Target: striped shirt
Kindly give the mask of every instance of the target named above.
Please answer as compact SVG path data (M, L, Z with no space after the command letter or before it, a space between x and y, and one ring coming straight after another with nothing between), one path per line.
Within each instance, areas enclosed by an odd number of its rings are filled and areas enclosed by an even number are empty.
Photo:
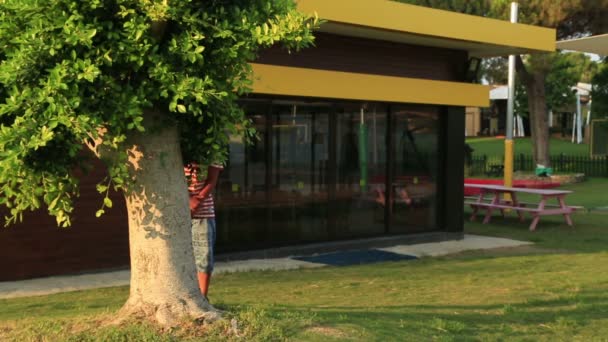
M215 218L214 202L213 195L213 191L210 191L205 198L200 201L197 207L193 210L192 215L192 219L204 219ZM199 181L197 171L191 168L186 166L184 170L185 175L188 180L188 188L189 196L192 197L197 196L202 191L206 184L205 179ZM222 169L224 168L218 165L212 165L211 167Z

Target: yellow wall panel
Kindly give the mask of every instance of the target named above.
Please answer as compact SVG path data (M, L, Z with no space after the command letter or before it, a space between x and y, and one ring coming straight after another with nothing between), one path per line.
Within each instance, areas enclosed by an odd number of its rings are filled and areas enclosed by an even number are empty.
M483 85L464 83L384 76L309 69L259 64L252 64L254 75L253 92L259 94L312 97L406 103L431 104L461 106L472 106L485 107L489 106L489 87Z

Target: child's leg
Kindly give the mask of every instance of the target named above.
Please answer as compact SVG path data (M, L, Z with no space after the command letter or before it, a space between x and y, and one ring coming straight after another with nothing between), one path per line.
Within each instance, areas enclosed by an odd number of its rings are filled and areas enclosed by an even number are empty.
M207 295L210 279L213 269L213 247L215 240L215 221L211 225L208 219L192 219L192 241L196 265L197 271L197 277L201 293L206 297Z
M214 218L207 219L208 236L209 246L208 244L206 281L201 289L206 298L207 295L212 273L214 269L215 260L214 256L215 252L215 245L217 237L216 222Z

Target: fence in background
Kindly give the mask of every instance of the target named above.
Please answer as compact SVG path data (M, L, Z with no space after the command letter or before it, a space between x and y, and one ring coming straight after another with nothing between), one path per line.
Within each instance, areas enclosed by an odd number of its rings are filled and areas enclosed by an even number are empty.
M594 157L559 154L550 157L551 163L554 173L583 173L587 176L594 177L608 177L608 156ZM502 176L504 161L504 156L499 156L477 155L473 154L470 163L466 166L469 176ZM534 172L536 166L531 155L520 154L514 156L514 171Z

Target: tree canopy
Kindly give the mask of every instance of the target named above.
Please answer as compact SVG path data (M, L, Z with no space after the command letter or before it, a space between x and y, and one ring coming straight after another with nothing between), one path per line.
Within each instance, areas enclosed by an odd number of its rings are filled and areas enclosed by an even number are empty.
M529 68L539 68L542 64L549 67L545 81L546 101L548 110L558 111L564 109L572 108L576 102L576 92L572 89L579 82L591 82L590 78L596 73L598 67L596 62L592 61L590 57L581 53L554 53L548 54L528 56L525 61ZM529 115L528 98L526 89L518 79L516 99L516 110L518 114Z
M484 16L490 12L492 7L492 0L395 0L399 2L428 7L474 15L479 15Z
M608 118L608 58L606 58L600 68L600 69L593 79L592 101L592 112L595 118Z
M493 58L483 59L480 72L481 76L481 79L489 84L498 85L506 85L508 82L508 59L501 57L497 57Z
M177 125L180 129L182 148L185 160L222 161L226 156L227 131L238 131L246 135L253 133L249 123L235 103L238 97L248 91L251 77L250 61L254 60L259 49L280 42L290 49L298 49L312 44L316 19L296 12L294 1L237 0L228 2L219 0L183 0L179 1L153 0L0 0L0 190L3 194L0 203L12 209L8 223L19 219L24 211L40 208L43 202L60 225L69 226L73 198L78 195L78 170L89 164L83 152L86 144L100 150L112 151L103 157L110 173L107 181L97 186L102 194L110 187L121 190L130 183L126 164L128 157L124 142L130 134L145 131L142 121L144 109L167 111L163 125ZM113 205L106 195L104 206Z
M537 55L530 57L526 64L519 55L517 61L517 70L519 79L525 87L519 87L526 90L528 111L531 121L531 132L534 143L534 157L537 164L550 165L549 150L549 140L547 118L548 109L554 107L557 102L568 100L567 85L561 82L573 78L566 73L554 73L549 76L552 70L571 70L559 54L552 55ZM608 32L608 0L531 0L519 2L518 23L555 28L557 32L557 38L561 39L585 36L596 33L603 33ZM451 0L447 1L425 0L399 0L408 3L505 20L509 20L511 0ZM500 59L484 63L487 78L504 81L498 74L487 72L487 68L500 64Z
M550 0L529 0L519 2L519 9L518 22L527 24L553 28L557 29L557 38L562 39L583 36L595 33L608 31L608 0L562 0L558 1ZM492 12L490 16L501 19L508 20L509 18L511 0L496 0L492 2Z

